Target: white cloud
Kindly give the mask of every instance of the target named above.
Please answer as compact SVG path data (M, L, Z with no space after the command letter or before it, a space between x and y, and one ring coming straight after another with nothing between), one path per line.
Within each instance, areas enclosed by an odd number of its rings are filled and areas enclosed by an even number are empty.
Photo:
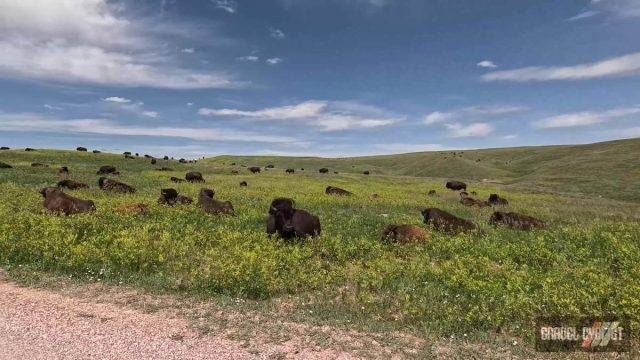
M483 137L489 135L493 131L493 127L487 123L472 123L467 125L463 125L459 123L450 123L445 125L451 132L450 136L454 138L467 137Z
M35 114L14 114L0 113L0 127L6 131L44 132L65 133L76 133L110 135L129 136L139 136L183 138L201 141L257 142L266 143L295 143L297 139L290 137L265 135L249 132L212 128L196 128L167 126L149 127L129 126L120 124L113 121L102 119L62 119L45 117Z
M232 80L227 74L214 72L204 73L178 67L174 58L163 50L163 40L153 32L160 28L141 18L130 20L124 17L124 4L102 0L42 0L38 1L2 0L0 6L0 77L43 80L66 83L93 84L111 86L166 88L177 89L214 88L228 88L242 85Z
M248 56L244 56L236 58L239 59L237 60L244 61L256 62L259 60L259 56L249 55Z
M567 21L574 21L592 17L599 14L600 13L599 11L589 10L588 11L584 11L572 17L567 19Z
M63 110L63 108L58 106L48 105L50 104L44 104L44 107L49 110L54 110L58 111L59 110Z
M423 123L428 125L450 121L455 119L474 118L481 118L501 116L523 112L527 110L527 107L508 105L498 105L496 106L476 106L458 109L446 112L435 111L425 116Z
M121 103L130 103L131 101L132 100L128 99L122 97L115 96L111 97L103 98L102 100L106 102Z
M194 103L192 102L188 102L187 105L188 106L190 107L194 105Z
M640 52L612 58L596 62L562 67L527 67L518 69L492 72L482 75L482 79L486 81L514 81L518 82L535 81L570 80L581 80L608 77L617 77L635 75L640 74Z
M143 111L142 114L143 115L147 117L156 118L159 116L159 113L155 111Z
M438 151L448 150L449 148L444 146L440 144L416 144L394 143L387 144L377 144L374 146L382 150L386 153L396 154L401 153L421 152Z
M448 113L436 111L429 114L424 118L423 123L429 125L444 122L452 119L456 116L452 113Z
M237 9L237 2L232 0L212 0L214 3L216 8L221 9L227 12L228 13L232 14L236 13Z
M270 65L275 65L281 63L283 61L282 59L277 57L273 57L266 60L266 62Z
M618 108L600 112L596 112L588 111L563 114L536 121L532 123L533 127L541 129L558 128L564 128L588 126L606 122L618 119L626 118L630 116L640 114L640 107L635 107L633 108Z
M279 29L275 28L269 28L269 33L272 38L279 39L284 39L285 37L285 35L283 31Z
M334 131L380 127L396 123L403 120L397 117L389 116L383 111L374 107L353 102L334 102L311 100L296 105L268 108L252 111L233 109L220 109L200 108L198 114L206 116L227 116L259 120L293 120L302 121L319 128L323 131Z
M479 67L486 68L497 68L498 66L493 62L489 60L484 60L477 63L478 68Z
M193 48L185 48L181 49L181 52L184 53L192 54L195 53L195 49Z
M612 15L614 17L622 19L635 18L640 17L640 1L636 0L591 0L591 8L595 11L605 12Z

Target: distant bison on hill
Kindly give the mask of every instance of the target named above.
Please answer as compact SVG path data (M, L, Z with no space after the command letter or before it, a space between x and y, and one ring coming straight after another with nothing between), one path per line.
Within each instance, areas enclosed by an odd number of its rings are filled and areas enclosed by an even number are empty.
M248 167L248 170L253 173L255 174L256 173L260 173L261 171L260 167L259 167L251 166L253 167Z
M318 173L325 174L329 173L329 169L327 168L322 168L318 170L320 172Z
M465 183L458 181L448 181L446 184L446 188L457 191L460 190L466 190L467 186Z
M185 178L188 181L194 183L204 183L205 181L203 178L202 174L199 172L191 171L186 173Z
M44 197L44 201L43 206L50 212L55 212L62 213L66 215L89 212L95 210L95 205L93 201L79 199L66 194L58 188L54 187L48 187L40 190L40 194Z
M86 152L87 150L87 148L83 147L77 147L76 150L82 152Z
M97 175L102 175L111 174L116 172L116 166L106 165L105 166L101 166L97 172Z
M492 225L502 225L514 229L526 230L537 229L543 229L547 227L545 223L542 221L533 217L513 212L505 212L496 211L492 215L489 221Z
M93 150L92 153L97 154L101 153L101 151L97 150Z
M429 237L429 233L424 229L416 225L404 224L391 224L386 227L383 231L382 236L382 241L386 240L397 243L404 244L414 242L422 242L426 241Z
M507 199L501 197L497 194L490 194L488 201L489 204L494 205L499 205L506 206L509 204Z
M158 161L154 158L153 157L150 161L150 164L155 165L157 162Z
M10 148L5 146L1 146L3 147L0 147L0 150L10 150Z
M66 179L58 182L56 185L61 188L66 188L70 190L74 190L83 188L87 188L89 187L87 184L80 182L68 179Z
M329 186L325 189L325 193L329 195L333 195L350 196L352 195L352 193L348 191L337 187Z
M424 218L424 223L433 227L438 230L446 232L450 234L456 234L461 232L472 231L477 229L476 225L472 222L468 220L460 218L442 210L435 208L427 208L421 212Z
M213 199L214 191L210 189L202 188L200 191L198 200L201 207L206 213L213 214L222 214L235 215L235 212L231 202L227 201L220 201Z
M27 148L24 149L24 151L31 152L31 151L35 151L35 149L27 147Z
M362 172L364 173L362 174L366 175L370 175L370 171L368 170L366 170Z
M128 151L126 151L122 153L124 154L122 155L132 155L132 153Z
M301 238L309 236L318 236L321 232L321 228L319 218L304 210L294 208L294 200L286 198L277 198L272 201L269 210L269 216L267 220L267 232L269 235L278 234L282 239Z
M12 166L3 162L0 162L0 168L7 169L13 168Z
M131 187L130 185L103 177L99 177L98 184L100 189L110 191L121 193L134 193L136 192L135 188Z
M275 166L271 164L268 165L264 168L271 169L275 167Z
M292 174L295 173L295 169L289 168L284 171L288 174Z
M169 159L169 157L168 156L164 156L163 159L163 160L168 161Z

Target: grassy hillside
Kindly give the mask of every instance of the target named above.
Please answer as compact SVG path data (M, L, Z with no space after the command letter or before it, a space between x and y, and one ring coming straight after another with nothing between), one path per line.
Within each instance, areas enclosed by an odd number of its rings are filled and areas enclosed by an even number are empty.
M0 160L15 167L0 170L0 267L30 269L88 280L149 286L155 290L262 301L287 297L287 309L297 309L319 322L338 322L348 327L355 323L373 327L373 331L409 330L422 335L486 337L490 330L529 338L536 315L592 315L611 314L630 317L636 325L640 323L640 222L640 204L606 199L571 198L556 194L530 193L489 183L472 184L481 199L496 191L510 201L509 209L540 218L550 224L549 230L526 232L492 227L487 223L493 209L465 207L458 202L458 194L444 189L443 182L423 177L391 176L366 176L350 172L353 161L381 173L386 161L393 161L393 157L336 160L296 159L301 164L327 165L343 171L339 174L321 175L314 170L287 176L282 169L253 174L238 166L228 165L229 157L189 164L160 160L156 166L143 159L126 160L120 155L38 150L34 152L0 151ZM394 222L422 225L421 209L434 206L476 222L484 232L451 236L426 228L430 238L423 244L399 245L380 240L381 229ZM297 206L319 216L323 234L317 238L288 242L264 234L269 202L278 195L294 198ZM39 189L59 181L58 166L69 165L72 178L92 185L87 189L67 192L75 196L96 201L96 213L65 217L44 213ZM200 171L218 199L232 201L237 216L213 216L205 213L196 205L169 207L156 204L160 188L174 187L183 195L195 197L202 184L173 184L168 177L182 177L189 168ZM114 164L122 173L116 178L139 189L135 194L112 195L96 187L98 166ZM492 150L520 165L529 156L559 164L566 154L545 153L545 149ZM150 205L150 214L143 216L120 213L116 208L136 201ZM326 185L335 185L355 192L351 198L324 195ZM423 153L397 156L405 161L407 172L412 161L418 162ZM541 177L554 167L548 164L535 172ZM469 161L471 165L470 152L464 152L456 162ZM265 159L284 168L288 160ZM31 162L48 163L48 168L31 168ZM425 194L435 188L439 195L431 198ZM174 171L156 171L161 166L171 167ZM248 188L238 187L241 180L248 181ZM479 164L490 163L488 155ZM612 143L627 148L629 143ZM463 170L455 177L465 177ZM490 161L497 164L498 155Z
M447 151L414 153L395 155L346 158L279 157L265 156L222 156L204 160L211 164L228 164L232 163L263 166L272 164L279 168L293 167L297 169L304 168L308 171L316 171L321 167L327 167L334 171L360 173L364 170L370 170L372 174L416 176L441 179L452 178L478 182L486 179L518 188L596 197L601 196L607 198L636 202L640 201L640 138L583 145L564 146L527 147L458 151Z

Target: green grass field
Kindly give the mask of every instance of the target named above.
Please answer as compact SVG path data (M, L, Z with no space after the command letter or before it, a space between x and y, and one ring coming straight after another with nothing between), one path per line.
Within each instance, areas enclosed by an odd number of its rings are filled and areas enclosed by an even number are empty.
M160 160L156 166L144 159L126 160L120 155L43 150L32 152L13 150L0 152L0 161L13 165L14 169L0 169L0 266L9 270L22 267L94 281L121 282L207 297L227 296L261 300L292 296L313 304L322 317L361 318L420 333L453 334L501 330L528 337L537 315L615 315L631 317L637 326L640 320L640 189L637 156L640 143L637 139L584 146L466 151L453 162L439 160L439 153L336 160L273 158L219 157L188 164ZM428 244L400 245L380 242L380 231L389 223L422 224L421 209L437 207L477 222L486 234L449 236L432 231ZM485 199L494 191L510 200L510 209L541 218L551 224L549 230L524 232L492 227L486 224L492 210L460 206L457 194L446 190L442 179L451 177L469 181L469 188ZM319 216L323 230L321 237L291 243L265 236L266 216L271 199L281 196L295 198L296 205ZM156 204L160 188L173 186L182 194L196 198L200 184L171 184L169 176L183 177L190 168L201 172L218 199L232 201L237 217L205 215L196 205L170 208ZM72 179L89 183L90 189L66 192L96 202L96 213L68 217L44 214L39 188L58 182L57 168L69 165ZM139 189L135 195L108 195L96 187L98 166L113 164L123 173L116 178ZM114 211L119 205L136 202L148 203L152 209L148 216L124 215ZM340 186L355 193L354 197L333 197L323 194L327 185ZM232 163L263 166L272 162L277 168L255 175ZM324 165L341 173L320 176L316 169ZM285 167L307 168L292 175L284 174ZM51 168L31 168L32 161L49 164ZM499 180L506 185L480 181L485 178ZM436 189L439 197L427 197L429 189ZM371 177L359 174L362 169L373 170ZM163 165L175 170L164 172L154 170ZM247 189L237 186L242 179L248 182ZM583 196L561 195L574 192Z

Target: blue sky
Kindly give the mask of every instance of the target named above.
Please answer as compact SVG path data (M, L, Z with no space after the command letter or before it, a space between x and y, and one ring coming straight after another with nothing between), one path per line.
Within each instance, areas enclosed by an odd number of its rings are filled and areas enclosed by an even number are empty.
M83 146L104 150L195 157L223 154L262 154L340 156L383 154L430 150L583 143L640 136L640 0L497 1L355 0L158 0L134 1L80 0L0 1L0 145L13 147L72 148Z

